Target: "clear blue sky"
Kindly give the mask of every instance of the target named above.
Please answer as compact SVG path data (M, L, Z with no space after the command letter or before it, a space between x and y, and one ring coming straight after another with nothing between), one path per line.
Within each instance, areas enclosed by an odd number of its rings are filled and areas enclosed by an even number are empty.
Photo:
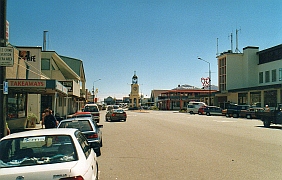
M140 91L149 97L152 89L173 89L179 84L187 84L202 88L201 77L208 77L208 63L198 60L198 56L211 63L212 84L217 86L217 62L216 58L218 37L218 53L231 49L231 43L230 34L233 33L233 51L236 47L236 29L240 30L238 34L238 46L240 53L245 46L257 46L261 50L275 46L282 43L282 0L276 0L174 0L61 0L27 0L23 1L15 0L7 0L7 19L10 25L10 43L17 46L43 46L43 31L48 29L47 40L47 50L54 50L60 55L71 57L83 60L87 83L86 87L91 89L95 80L102 79L94 83L95 88L99 89L98 98L102 99L109 96L119 98L129 95L131 80L135 70L139 79Z

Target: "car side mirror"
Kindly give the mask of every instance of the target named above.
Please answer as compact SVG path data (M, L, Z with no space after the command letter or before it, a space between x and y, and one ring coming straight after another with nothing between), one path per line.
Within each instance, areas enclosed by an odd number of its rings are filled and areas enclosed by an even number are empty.
M103 128L103 125L98 125L99 128Z

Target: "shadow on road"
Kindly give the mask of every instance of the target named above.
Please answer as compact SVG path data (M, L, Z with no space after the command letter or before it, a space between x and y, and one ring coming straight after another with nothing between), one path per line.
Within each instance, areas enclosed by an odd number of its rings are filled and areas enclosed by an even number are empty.
M282 126L272 125L271 126L267 128L268 127L260 126L254 126L260 128L274 129L278 129L282 130Z

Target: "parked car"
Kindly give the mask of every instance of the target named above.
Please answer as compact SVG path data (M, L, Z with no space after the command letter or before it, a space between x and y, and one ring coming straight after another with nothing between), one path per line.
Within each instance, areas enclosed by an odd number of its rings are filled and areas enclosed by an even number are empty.
M264 111L264 108L258 107L254 107L250 108L246 110L241 110L239 115L240 117L250 119L259 118L258 114L255 112L259 112Z
M103 127L103 125L99 125L94 121L93 121L91 117L78 117L76 118L72 118L64 120L63 120L59 123L58 128L75 128L81 131L86 137L90 145L94 150L98 157L99 156L101 155L101 151L100 149L102 146L102 131L99 129Z
M223 115L222 112L222 108L215 106L207 106L205 109L206 114L207 116L216 115Z
M100 118L100 114L99 109L97 104L86 104L83 110L83 112L91 112L92 116L93 115L96 122L99 123Z
M238 118L241 111L242 110L246 110L250 108L250 105L244 105L230 104L229 107L225 108L227 109L222 110L222 114L226 116L227 117L229 117Z
M198 109L198 113L199 115L203 115L206 114L205 110L207 106L203 106Z
M203 102L189 102L189 104L187 106L187 113L193 114L197 114L200 107L204 106L208 106Z
M263 123L264 127L270 127L272 123L273 124L282 125L282 104L280 103L279 102L275 108L274 106L274 109L265 108L264 111L259 111L255 112L257 117L259 117Z
M33 130L16 133L6 136L0 140L0 171L1 179L6 180L20 180L27 179L31 180L70 179L81 179L98 180L98 164L96 155L93 150L89 145L85 136L77 129L54 129L47 129Z
M108 111L107 112L105 116L106 121L122 121L120 120L126 121L127 117L127 113L122 109L112 109Z

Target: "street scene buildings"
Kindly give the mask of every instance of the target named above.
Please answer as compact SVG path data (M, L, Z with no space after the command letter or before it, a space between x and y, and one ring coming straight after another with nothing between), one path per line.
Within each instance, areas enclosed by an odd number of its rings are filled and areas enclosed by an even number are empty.
M244 48L242 53L234 53L230 51L224 52L217 57L218 61L218 89L200 88L188 85L178 85L178 87L168 90L152 90L150 98L144 98L139 92L138 78L135 71L132 78L131 91L128 98L123 98L129 100L129 107L134 108L140 108L141 106L155 106L162 110L179 110L185 108L190 101L200 101L209 104L224 107L226 103L247 104L263 108L266 104L270 107L275 107L277 103L282 102L282 98L281 94L282 90L281 84L282 78L282 45L278 45L267 49L259 51L259 47L253 47L249 46ZM6 75L9 88L9 92L7 100L7 121L10 127L16 129L22 126L20 119L24 122L27 116L32 113L37 116L37 124L40 120L40 115L45 108L51 108L57 118L64 118L68 115L81 110L85 104L94 101L92 93L85 88L86 79L83 66L83 61L78 59L59 55L54 51L45 51L40 47L20 47L9 45L14 48L14 53L15 61L13 67L7 67ZM117 102L123 102L122 99Z

